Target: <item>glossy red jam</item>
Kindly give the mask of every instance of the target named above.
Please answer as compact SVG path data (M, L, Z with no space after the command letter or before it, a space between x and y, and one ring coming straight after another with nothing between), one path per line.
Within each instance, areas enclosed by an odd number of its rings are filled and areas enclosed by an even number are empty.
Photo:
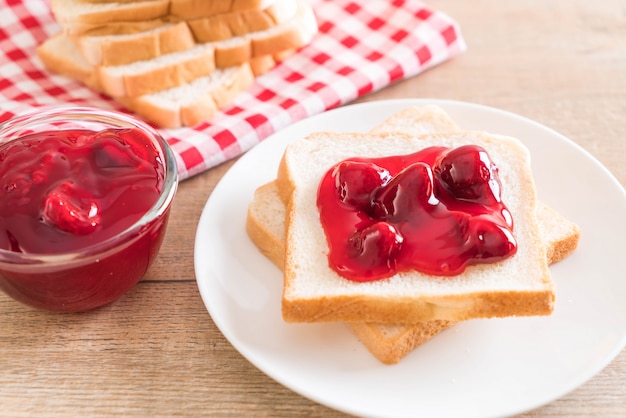
M162 241L168 216L169 200L166 208L155 213L155 207L164 192L166 173L166 156L159 142L147 131L132 127L111 127L101 130L80 129L52 130L26 133L0 145L0 249L3 253L0 265L0 287L13 298L38 308L59 311L81 311L95 308L116 299L139 281L155 257ZM175 184L167 186L175 191Z
M461 274L467 266L500 261L515 254L517 247L513 234L513 220L501 197L501 186L497 168L483 148L472 144L456 148L430 147L413 154L372 159L356 158L342 161L330 169L323 178L319 187L317 203L329 246L329 265L343 277L356 281L371 281L389 277L400 271L416 270L431 275L451 276Z
M157 151L145 134L137 129L109 129L98 132L75 130L36 133L0 146L0 190L2 194L0 201L0 248L16 252L47 254L70 252L100 242L120 233L140 219L155 203L163 190L164 170Z

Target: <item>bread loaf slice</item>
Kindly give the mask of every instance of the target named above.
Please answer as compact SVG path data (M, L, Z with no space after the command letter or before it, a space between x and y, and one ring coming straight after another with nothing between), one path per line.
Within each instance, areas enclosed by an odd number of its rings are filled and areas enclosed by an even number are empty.
M546 263L544 246L539 233L535 212L536 198L528 151L517 139L481 132L466 131L417 137L399 133L362 134L352 133L317 133L288 145L282 160L279 175L290 191L287 219L287 249L282 310L286 322L342 321L349 322L413 323L436 319L447 320L512 316L549 315L554 307L554 286ZM328 250L325 234L320 224L316 202L318 185L326 170L342 160L356 156L368 158L408 154L430 146L455 147L469 144L482 146L498 166L503 200L511 212L515 226L514 234L518 244L517 254L501 262L468 267L463 274L451 277L436 277L413 271L399 273L388 279L362 283L346 280L329 268L326 254Z
M132 22L152 20L167 16L169 12L170 0L151 0L128 2L107 2L89 3L78 0L51 0L52 11L57 21L68 35L76 35L98 27L117 22Z
M310 43L318 31L317 22L312 7L304 2L297 1L298 9L296 14L293 18L270 29L234 37L221 41L213 43L215 47L215 61L218 68L235 65L255 57L270 55L274 56L298 49Z
M254 74L248 62L239 66L214 70L209 74L177 87L137 97L125 97L117 98L123 105L147 120L165 128L176 128L184 126L192 126L211 117L217 110L226 106L240 93L251 86L254 80Z
M211 117L218 110L224 107L239 93L246 89L252 84L254 77L267 71L277 63L273 56L258 57L238 66L215 70L184 85L137 97L116 97L118 102L147 120L159 126L167 128L177 128L183 126L192 126ZM47 39L37 50L38 56L44 65L53 72L76 80L99 92L104 91L97 74L83 58L69 37L61 33Z
M269 29L277 26L285 22L292 20L298 11L299 3L303 3L303 0L274 0L274 2L267 7L259 10L248 10L236 11L199 18L186 20L194 36L198 42L211 42L223 40Z
M161 127L168 128L177 128L185 126L192 126L211 118L215 112L229 105L237 95L251 86L255 77L268 71L283 57L260 56L238 66L215 70L209 74L177 87L137 97L124 97L116 99L123 105L145 119Z
M251 41L239 37L246 35L267 30L295 18L299 6L296 0L277 0L263 10L241 11L215 15L209 18L186 21L178 21L170 16L146 21L114 22L91 29L74 36L74 40L88 63L94 66L118 66L144 60L149 60L167 54L189 49L197 43L190 28L191 25L198 36L198 43L212 42L236 38L234 42L240 45ZM252 58L251 50L239 59L232 59L220 67L237 65ZM227 55L232 46L232 41L230 47L218 45L221 55ZM298 43L295 36L293 47L300 47L304 43ZM283 29L286 37L293 37L288 29ZM275 48L273 52L280 50Z
M268 30L252 33L245 36L232 38L224 41L202 43L181 51L162 55L155 58L114 66L100 66L96 68L103 91L113 97L136 97L182 85L210 72L215 68L225 68L237 66L258 57L269 56L300 48L310 42L317 32L317 25L311 7L302 3L299 14L287 23Z
M170 9L170 14L176 17L184 20L207 17L231 12L248 11L256 11L265 9L271 6L276 0L171 0Z
M195 45L195 40L186 22L170 22L164 19L120 24L116 23L88 31L73 38L85 59L92 66L117 66L139 61L152 59L162 55L185 50Z
M54 73L62 75L78 81L98 92L102 92L102 87L98 75L90 64L86 62L84 58L70 38L61 32L48 38L42 44L37 47L37 56L45 67Z
M104 92L113 97L136 97L179 86L212 72L215 68L215 51L213 45L208 44L198 44L188 49L181 51L159 56L153 59L138 61L118 66L102 66L94 68L98 73Z

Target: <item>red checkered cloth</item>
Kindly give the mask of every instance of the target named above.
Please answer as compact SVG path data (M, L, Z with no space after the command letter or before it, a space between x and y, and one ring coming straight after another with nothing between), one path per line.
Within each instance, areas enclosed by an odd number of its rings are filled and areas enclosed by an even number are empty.
M233 103L209 120L194 127L160 131L177 155L180 179L187 178L242 154L275 132L297 121L339 106L368 93L376 91L396 81L411 77L448 59L465 50L465 45L456 22L446 15L430 8L421 1L375 0L360 2L353 0L311 0L320 27L319 33L311 43L267 73L259 77L251 88L237 97ZM51 12L48 2L41 0L0 0L0 122L39 106L70 103L112 110L123 110L115 101L69 79L48 72L36 56L36 47L60 29Z

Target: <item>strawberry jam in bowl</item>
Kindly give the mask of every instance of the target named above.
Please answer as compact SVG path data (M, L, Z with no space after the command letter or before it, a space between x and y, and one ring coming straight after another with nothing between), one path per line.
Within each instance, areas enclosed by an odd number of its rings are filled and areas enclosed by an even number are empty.
M73 312L95 309L116 300L134 286L144 275L156 257L164 237L171 205L178 183L175 157L165 140L150 126L130 116L115 112L83 107L62 107L51 109L40 109L28 114L15 117L0 126L0 288L15 300L42 310Z

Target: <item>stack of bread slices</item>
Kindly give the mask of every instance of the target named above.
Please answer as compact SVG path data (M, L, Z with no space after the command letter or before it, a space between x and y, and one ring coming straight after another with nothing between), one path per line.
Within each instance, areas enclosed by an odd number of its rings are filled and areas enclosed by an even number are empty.
M317 133L288 145L279 168L277 179L258 188L248 209L246 229L254 245L284 272L282 311L286 322L344 321L370 352L383 363L393 364L442 331L462 320L514 316L548 315L552 312L555 293L547 265L564 259L577 247L580 234L578 226L535 198L535 192L526 149L516 139L478 132L462 131L441 108L434 106L408 108L392 116L369 133ZM414 271L401 272L387 279L370 282L352 282L340 276L331 269L327 260L328 246L316 206L317 188L323 172L343 158L402 155L435 145L453 146L478 142L491 154L499 169L504 201L512 213L519 250L512 258L498 262L469 267L462 274L452 277L431 276Z
M133 112L160 127L171 128L194 125L209 118L252 84L255 77L267 71L287 56L311 41L319 29L313 11L306 0L134 0L51 0L52 10L62 30L42 43L37 52L43 64L51 71L77 80L97 91L108 95Z

